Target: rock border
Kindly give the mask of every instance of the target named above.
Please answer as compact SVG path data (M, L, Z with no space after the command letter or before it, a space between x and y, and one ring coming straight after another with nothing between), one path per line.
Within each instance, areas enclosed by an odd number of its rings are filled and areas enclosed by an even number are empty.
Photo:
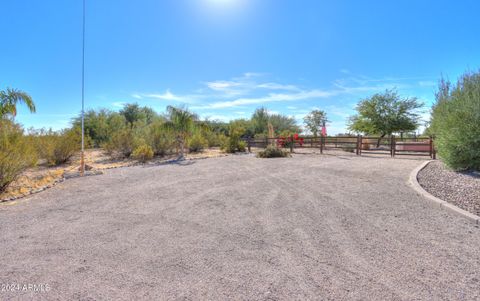
M422 196L428 201L435 206L439 206L442 209L444 209L456 214L469 220L476 224L480 224L480 217L476 215L458 207L446 201L440 199L434 196L428 192L419 184L418 179L418 173L424 169L428 165L435 160L429 160L424 162L410 173L409 182L412 187L418 194Z

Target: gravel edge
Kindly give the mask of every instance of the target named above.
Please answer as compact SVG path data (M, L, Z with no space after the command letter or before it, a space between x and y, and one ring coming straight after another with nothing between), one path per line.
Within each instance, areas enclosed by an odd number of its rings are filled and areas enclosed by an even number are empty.
M441 209L445 209L449 211L465 218L477 224L480 224L480 217L471 213L452 204L438 198L434 196L428 192L419 184L417 176L419 172L423 170L427 165L434 161L433 160L429 160L424 162L411 172L409 179L409 183L414 190L425 199L435 206L439 206Z

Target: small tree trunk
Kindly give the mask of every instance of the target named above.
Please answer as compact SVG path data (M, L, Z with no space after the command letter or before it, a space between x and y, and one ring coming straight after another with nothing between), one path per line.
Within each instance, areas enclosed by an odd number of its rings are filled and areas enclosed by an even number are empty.
M386 135L387 134L382 134L378 140L377 142L377 146L375 147L379 148L380 146L381 141Z
M180 152L179 159L184 159L184 142L185 141L181 140L180 145Z

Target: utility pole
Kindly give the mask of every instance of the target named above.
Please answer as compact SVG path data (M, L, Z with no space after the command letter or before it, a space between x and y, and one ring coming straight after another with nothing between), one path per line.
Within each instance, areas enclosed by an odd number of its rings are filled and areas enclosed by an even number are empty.
M85 150L84 127L84 108L85 86L85 4L86 0L83 0L83 16L82 39L82 97L81 128L82 133L81 146L81 158L80 175L84 177L85 169L85 153L84 155Z

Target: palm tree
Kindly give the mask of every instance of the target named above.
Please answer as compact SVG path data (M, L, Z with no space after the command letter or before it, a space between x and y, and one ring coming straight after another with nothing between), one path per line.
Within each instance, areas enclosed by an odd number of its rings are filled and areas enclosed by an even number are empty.
M23 91L9 88L5 90L0 90L0 119L7 115L11 115L15 117L17 113L17 109L16 107L18 103L24 103L33 114L36 110L35 105L30 95Z
M190 136L194 128L196 117L197 116L186 109L177 108L172 106L168 106L167 109L168 116L168 120L165 124L166 128L173 131L175 135L177 143L180 149L179 159L184 159L184 150L187 138Z

